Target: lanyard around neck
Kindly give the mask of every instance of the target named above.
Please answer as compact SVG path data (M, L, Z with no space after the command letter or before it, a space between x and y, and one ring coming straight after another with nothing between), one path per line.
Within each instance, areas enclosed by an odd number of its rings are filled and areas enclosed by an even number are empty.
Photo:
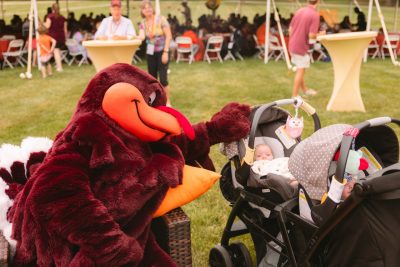
M156 21L155 16L153 16L153 20L152 24L151 31L150 30L149 24L148 26L146 20L145 22L145 27L147 34L148 35L150 40L152 40L154 36Z

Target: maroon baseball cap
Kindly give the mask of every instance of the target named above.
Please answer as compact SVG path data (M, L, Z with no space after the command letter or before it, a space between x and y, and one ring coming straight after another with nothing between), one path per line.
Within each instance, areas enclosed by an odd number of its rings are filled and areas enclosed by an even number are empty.
M121 0L111 0L111 5L112 7L115 6L121 7Z

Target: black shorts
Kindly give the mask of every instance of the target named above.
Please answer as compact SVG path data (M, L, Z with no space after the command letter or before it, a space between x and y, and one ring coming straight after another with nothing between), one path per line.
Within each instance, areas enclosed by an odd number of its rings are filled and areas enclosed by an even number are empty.
M65 44L66 43L62 43L57 41L56 44L55 48L57 48L61 50L67 50L67 48Z

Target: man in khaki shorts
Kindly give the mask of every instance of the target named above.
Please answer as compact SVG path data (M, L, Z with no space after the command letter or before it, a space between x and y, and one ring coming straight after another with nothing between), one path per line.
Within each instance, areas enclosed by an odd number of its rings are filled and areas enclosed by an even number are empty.
M289 51L291 55L291 61L297 68L295 76L292 94L292 98L298 96L301 87L305 95L314 95L318 92L307 87L304 80L305 70L310 67L310 56L308 55L309 45L309 39L315 39L319 29L319 13L316 9L320 0L308 0L309 5L298 10L295 14L291 22L289 30L290 35L289 44Z

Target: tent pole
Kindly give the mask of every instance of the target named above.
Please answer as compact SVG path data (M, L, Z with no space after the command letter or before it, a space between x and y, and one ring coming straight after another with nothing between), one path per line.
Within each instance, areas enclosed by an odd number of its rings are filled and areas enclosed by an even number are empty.
M394 21L394 25L393 32L397 32L397 26L398 18L399 4L399 0L396 0L395 16Z
M271 0L267 0L266 5L266 18L265 27L266 27L265 31L265 35L264 52L264 63L267 64L268 62L269 41L270 27L270 21L271 9L270 11L271 4Z
M282 46L283 47L285 60L287 67L289 70L293 70L293 67L290 62L289 56L284 37L280 20L279 15L277 10L276 5L274 0L272 0L272 3L274 11L274 16L278 26L278 29Z
M370 0L369 2L368 11L367 24L366 31L370 31L371 29L372 13L373 4L373 0ZM365 51L364 56L364 63L367 62L368 52L368 47Z
M389 36L387 30L386 25L384 21L384 17L381 11L380 5L378 0L375 0L375 3L380 20L381 24L384 34L386 43L388 47L389 52L392 62L395 66L399 66L400 64L395 58L392 48L392 45L389 39Z
M37 57L37 61L38 69L41 70L42 66L40 59L40 47L38 44L38 39L39 35L38 31L39 25L38 11L37 6L37 0L32 0L34 4L33 6L34 10L34 20L36 41Z
M28 47L28 52L27 69L26 76L28 79L31 78L31 74L32 58L32 41L33 29L34 11L33 4L33 0L31 0L31 3L29 15L29 28Z

